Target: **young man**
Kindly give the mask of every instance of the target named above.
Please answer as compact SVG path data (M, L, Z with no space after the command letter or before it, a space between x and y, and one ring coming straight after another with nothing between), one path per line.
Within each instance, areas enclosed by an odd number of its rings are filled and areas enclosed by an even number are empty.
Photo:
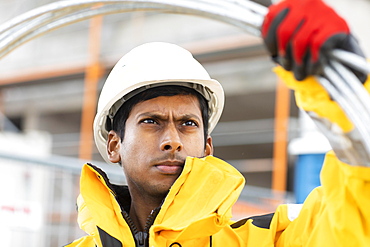
M231 209L244 185L244 177L229 164L212 156L213 148L210 134L220 117L224 102L223 90L218 82L211 79L204 69L189 52L175 45L164 43L149 43L135 48L118 62L107 79L101 94L94 124L95 141L101 154L107 162L121 164L129 186L118 186L110 183L103 171L89 163L83 167L81 177L81 194L78 199L79 225L89 235L74 242L68 246L104 247L139 246L330 246L367 246L370 242L370 214L368 209L370 205L370 172L368 168L350 166L339 161L332 153L328 154L322 174L323 186L312 193L303 206L291 205L281 205L274 214L254 217L231 223ZM323 60L321 48L338 39L337 30L321 35L317 46L313 51L311 61L306 50L312 46L307 42L297 50L286 40L294 40L294 35L302 25L299 18L294 18L287 29L292 31L293 35L277 35L280 26L297 8L295 2L314 3L314 8L332 14L332 10L319 1L293 1L288 0L281 4L272 7L263 27L262 33L272 56L288 70L293 70L298 80L304 79L308 75L320 73L320 64ZM346 41L345 48L354 51L355 43ZM350 33L340 30L339 35L346 40ZM276 48L277 44L282 45L277 39L282 37L287 46ZM335 14L332 26L337 26L339 16ZM287 80L294 80L290 73L285 71ZM344 44L341 38L333 47ZM302 81L300 85L311 85L309 81ZM364 79L364 75L358 74L359 78Z

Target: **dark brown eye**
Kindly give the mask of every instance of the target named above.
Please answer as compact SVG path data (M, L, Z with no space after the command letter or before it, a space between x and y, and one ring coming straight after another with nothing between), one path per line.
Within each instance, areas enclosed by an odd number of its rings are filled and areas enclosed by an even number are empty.
M198 126L196 122L191 120L189 120L185 122L181 125L188 126Z
M141 121L142 123L151 124L157 124L157 122L153 119L145 119Z

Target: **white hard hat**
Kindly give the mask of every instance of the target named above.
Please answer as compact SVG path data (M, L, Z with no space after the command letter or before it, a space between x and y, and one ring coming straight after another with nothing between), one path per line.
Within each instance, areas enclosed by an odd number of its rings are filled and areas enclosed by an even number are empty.
M198 61L194 59L190 52L176 45L162 42L153 42L144 44L133 49L119 60L110 73L104 85L99 98L97 112L94 122L94 134L95 142L100 153L105 160L110 163L108 158L106 145L109 130L106 129L106 121L114 116L123 103L136 94L152 87L167 85L178 85L192 88L204 96L208 103L210 112L209 125L209 134L213 130L221 115L224 104L224 92L222 87L218 81L211 79L208 73Z

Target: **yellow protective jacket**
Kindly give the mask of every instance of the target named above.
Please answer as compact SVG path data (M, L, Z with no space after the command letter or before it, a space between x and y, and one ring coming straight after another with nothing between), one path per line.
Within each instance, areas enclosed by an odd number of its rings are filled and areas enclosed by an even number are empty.
M282 205L278 207L274 214L252 217L235 222L231 221L231 209L244 185L244 180L241 174L229 164L212 156L200 159L194 158L188 158L182 173L171 188L160 209L155 211L149 230L149 242L145 244L142 239L143 233L135 233L135 229L130 228L130 222L126 217L130 198L126 188L110 184L104 173L93 165L85 165L82 170L81 181L81 194L78 200L78 222L80 226L88 235L68 245L70 247L132 247L136 246L175 247L213 246L211 247L242 246L252 247L259 246L357 246L370 246L370 169L362 167L353 167L339 161L333 153L328 153L322 172L322 187L317 188L311 193L302 207L298 205ZM137 239L135 243L135 234Z

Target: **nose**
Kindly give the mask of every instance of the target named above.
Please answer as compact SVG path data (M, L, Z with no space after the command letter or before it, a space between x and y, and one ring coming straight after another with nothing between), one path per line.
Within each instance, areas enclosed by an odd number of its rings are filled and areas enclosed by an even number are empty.
M161 150L167 152L171 152L173 153L177 151L179 152L180 151L183 149L183 145L178 131L175 126L168 126L168 127L165 132L164 132L162 141L160 146Z

